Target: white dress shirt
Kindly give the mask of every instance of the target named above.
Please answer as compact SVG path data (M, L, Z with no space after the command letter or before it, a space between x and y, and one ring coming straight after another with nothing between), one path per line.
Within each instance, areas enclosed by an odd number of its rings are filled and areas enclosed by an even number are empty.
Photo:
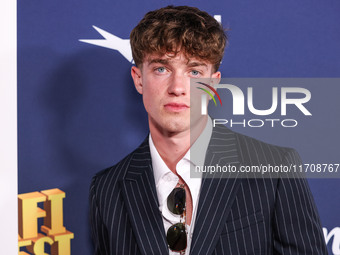
M184 255L189 255L196 214L197 210L202 178L190 178L190 167L200 166L204 165L205 156L212 133L212 119L209 117L205 128L199 137L188 151L176 166L176 172L185 182L188 186L192 197L192 216L191 225L186 225L187 235L187 247ZM175 215L168 210L167 205L167 197L177 185L179 180L178 176L171 171L160 156L154 144L150 133L149 138L149 143L154 176L159 204L159 210L161 211L163 218L163 222L166 234L170 226L180 222L180 215ZM190 160L190 151L195 151L195 157ZM178 252L174 252L169 249L169 255L178 255Z

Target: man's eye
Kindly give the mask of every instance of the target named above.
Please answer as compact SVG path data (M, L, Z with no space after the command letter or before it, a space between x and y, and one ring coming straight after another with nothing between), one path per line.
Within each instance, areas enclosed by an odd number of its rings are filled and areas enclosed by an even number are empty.
M201 73L200 72L196 70L192 70L191 73L193 76L197 76Z
M158 67L157 69L156 67L156 71L160 73L164 73L166 71L165 67Z

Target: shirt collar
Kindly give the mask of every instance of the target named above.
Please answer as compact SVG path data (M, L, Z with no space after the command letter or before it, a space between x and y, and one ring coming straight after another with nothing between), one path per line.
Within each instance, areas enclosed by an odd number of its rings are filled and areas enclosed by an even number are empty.
M211 138L212 132L212 121L209 115L208 117L207 123L202 133L191 147L184 156L183 158L191 162L197 166L203 166L207 149ZM158 184L163 175L164 175L171 171L164 162L157 150L154 144L150 133L149 136L149 143L150 151L152 162L154 176L156 185Z
M171 172L171 171L165 163L159 154L154 144L150 133L149 136L149 143L150 151L152 162L153 171L156 185L156 187L162 177L163 176L169 172Z

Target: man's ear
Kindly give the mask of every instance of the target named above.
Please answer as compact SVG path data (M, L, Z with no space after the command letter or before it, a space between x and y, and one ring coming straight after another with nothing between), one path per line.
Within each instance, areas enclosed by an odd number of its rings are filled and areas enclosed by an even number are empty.
M219 84L221 79L221 72L218 71L214 73L211 76L210 82L210 86L215 87L215 85ZM209 101L211 98L210 96Z
M222 72L218 71L214 73L210 76L215 79L213 79L213 84L211 85L218 84L220 82L221 78L221 73Z
M141 68L140 70L137 66L132 66L131 71L131 75L134 82L135 87L138 92L138 93L143 94L142 76Z

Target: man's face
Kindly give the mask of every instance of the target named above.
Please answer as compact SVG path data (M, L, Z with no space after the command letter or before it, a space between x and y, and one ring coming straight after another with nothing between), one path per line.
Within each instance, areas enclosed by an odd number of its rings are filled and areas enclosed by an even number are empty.
M143 97L143 103L148 114L150 130L157 128L162 134L173 134L190 131L190 120L192 125L205 125L206 116L200 115L201 104L200 93L192 93L195 98L190 100L190 78L220 78L220 72L213 73L213 65L207 62L193 58L187 59L183 53L179 53L174 57L166 55L162 56L154 55L150 55L146 56L141 68L132 67L131 73L137 90ZM190 115L190 111L197 110L198 114Z

